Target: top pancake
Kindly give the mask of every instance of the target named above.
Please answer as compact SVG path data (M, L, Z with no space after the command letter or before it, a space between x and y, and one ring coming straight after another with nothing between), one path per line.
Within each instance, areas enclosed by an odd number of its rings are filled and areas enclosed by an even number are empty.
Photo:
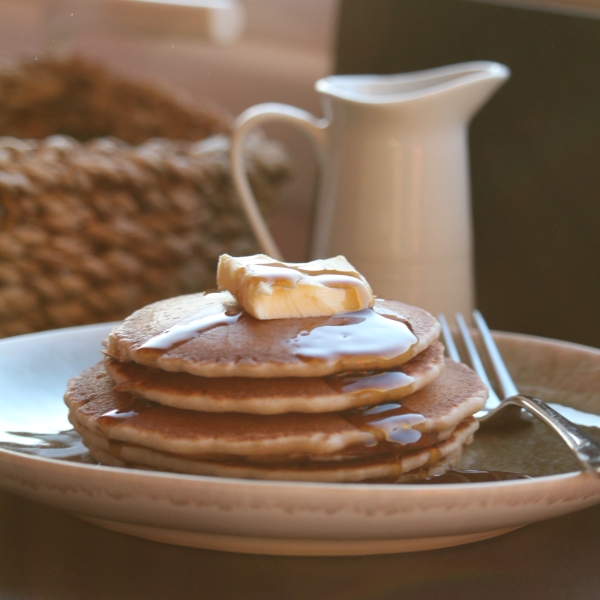
M374 308L341 315L293 319L258 320L243 311L229 292L185 295L157 302L137 311L113 329L108 340L106 354L121 362L133 361L149 367L176 372L185 372L206 377L318 377L346 371L386 370L403 364L429 346L439 336L440 326L436 319L424 310L400 302L377 299Z

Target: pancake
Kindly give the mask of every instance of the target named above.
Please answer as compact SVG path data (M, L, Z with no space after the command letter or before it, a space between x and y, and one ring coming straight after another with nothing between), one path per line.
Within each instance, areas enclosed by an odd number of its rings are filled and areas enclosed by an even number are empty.
M396 301L375 299L373 307L329 316L261 320L244 311L228 291L181 295L144 307L113 328L105 345L105 360L70 380L65 396L71 422L94 458L103 464L201 475L291 481L354 482L416 481L443 473L458 462L464 445L470 443L479 423L472 415L484 405L488 389L470 369L443 357L443 347L437 340L441 328L434 317L422 309Z
M431 384L399 401L362 409L324 413L290 413L267 415L240 413L212 413L178 409L146 401L113 389L113 382L100 363L70 381L64 400L69 407L71 421L116 442L124 442L178 455L197 456L266 456L278 461L284 457L312 457L350 452L354 456L412 449L430 445L451 434L457 425L482 407L487 397L487 388L473 372L463 365L448 360L440 376Z
M471 442L479 423L472 417L460 423L451 437L430 447L419 449L400 455L389 453L366 458L333 461L316 463L311 461L294 463L262 463L245 460L212 460L192 459L162 452L131 444L110 442L99 434L82 427L78 428L93 458L101 462L114 466L130 466L189 474L252 479L296 481L337 482L383 481L388 482L417 481L433 475L439 475L457 464L464 445Z
M289 412L327 412L345 410L353 407L379 404L386 401L399 399L417 391L437 378L443 369L444 361L442 344L436 341L422 352L400 367L390 371L361 374L349 373L320 378L272 378L264 379L237 377L211 378L195 376L188 373L174 373L149 368L133 362L121 363L109 357L104 360L106 370L117 384L115 390L128 392L136 396L165 405L184 409L213 412L240 412L260 414L277 414Z
M119 362L134 362L153 368L208 377L320 377L346 371L387 370L402 365L428 347L439 336L440 326L436 319L424 310L395 301L377 299L373 308L334 316L290 319L259 320L244 312L228 291L185 295L157 302L135 312L110 333L105 353Z
M377 478L369 478L360 480L342 481L339 479L328 483L417 483L429 478L442 475L451 469L456 467L461 460L463 447L443 458L431 465L426 464L416 469L400 474L389 469L388 475ZM90 456L99 463L110 466L125 468L132 468L144 470L160 471L160 469L141 464L126 462L117 457L107 447L105 439L100 445L96 446L91 442L92 449L89 450ZM466 444L471 443L467 439ZM209 474L205 473L202 475L206 476ZM224 476L222 475L213 475L214 476Z

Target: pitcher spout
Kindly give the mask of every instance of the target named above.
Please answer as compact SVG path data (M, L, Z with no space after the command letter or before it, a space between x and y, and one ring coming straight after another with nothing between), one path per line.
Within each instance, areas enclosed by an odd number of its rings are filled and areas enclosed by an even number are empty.
M487 61L474 61L415 72L392 75L342 75L327 77L317 82L316 89L322 94L355 104L372 105L404 105L432 107L432 103L445 107L444 113L453 107L465 121L470 119L494 92L510 75L509 68L499 63Z
M495 92L510 76L510 69L499 63L487 61L479 61L475 62L463 63L448 67L450 78L440 96L444 96L443 101L454 107L460 114L464 121L469 121L489 99Z

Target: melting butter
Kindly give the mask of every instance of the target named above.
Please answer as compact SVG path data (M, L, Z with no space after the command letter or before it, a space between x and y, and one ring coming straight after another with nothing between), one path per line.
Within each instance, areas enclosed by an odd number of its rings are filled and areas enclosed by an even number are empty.
M220 257L217 274L217 284L219 289L229 291L247 312L261 320L326 316L361 310L373 306L374 300L372 290L363 276L342 256L305 263L282 263L262 254L245 257L232 257L225 254Z

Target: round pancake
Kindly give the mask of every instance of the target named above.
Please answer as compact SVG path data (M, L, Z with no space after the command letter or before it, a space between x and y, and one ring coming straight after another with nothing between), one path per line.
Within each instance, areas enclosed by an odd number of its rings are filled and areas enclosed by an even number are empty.
M194 459L161 452L130 444L110 442L105 438L81 426L78 429L93 458L106 465L152 469L190 474L252 479L325 482L351 482L372 481L395 482L422 480L429 476L440 475L458 463L463 446L470 443L480 423L471 417L460 423L451 437L430 447L419 449L400 455L389 453L366 458L321 462L304 461L299 463L262 463L244 460L214 460Z
M424 310L395 301L377 299L373 308L334 316L291 319L259 320L244 312L229 292L186 295L168 299L147 306L135 312L109 334L106 353L120 362L133 361L149 367L175 372L182 371L206 377L319 377L345 371L387 370L405 363L429 346L439 336L440 326L436 319Z
M240 412L262 414L277 414L291 412L328 412L344 410L354 407L372 405L404 397L424 387L439 376L444 366L443 345L436 341L408 362L392 371L361 374L350 373L320 378L270 378L264 379L236 377L224 378L210 378L195 376L188 373L175 373L149 368L134 362L121 363L109 357L104 360L105 368L117 385L115 390L128 392L136 396L165 405L185 409L212 412Z
M178 455L197 456L309 456L351 452L353 456L386 452L392 448L405 450L431 444L451 433L457 424L481 408L487 396L487 388L473 372L463 365L448 361L441 375L431 384L398 402L384 404L373 407L332 413L292 413L269 415L259 415L243 413L211 413L178 409L142 400L127 393L113 390L113 382L101 363L70 380L64 399L70 410L70 420L113 441L130 443Z

